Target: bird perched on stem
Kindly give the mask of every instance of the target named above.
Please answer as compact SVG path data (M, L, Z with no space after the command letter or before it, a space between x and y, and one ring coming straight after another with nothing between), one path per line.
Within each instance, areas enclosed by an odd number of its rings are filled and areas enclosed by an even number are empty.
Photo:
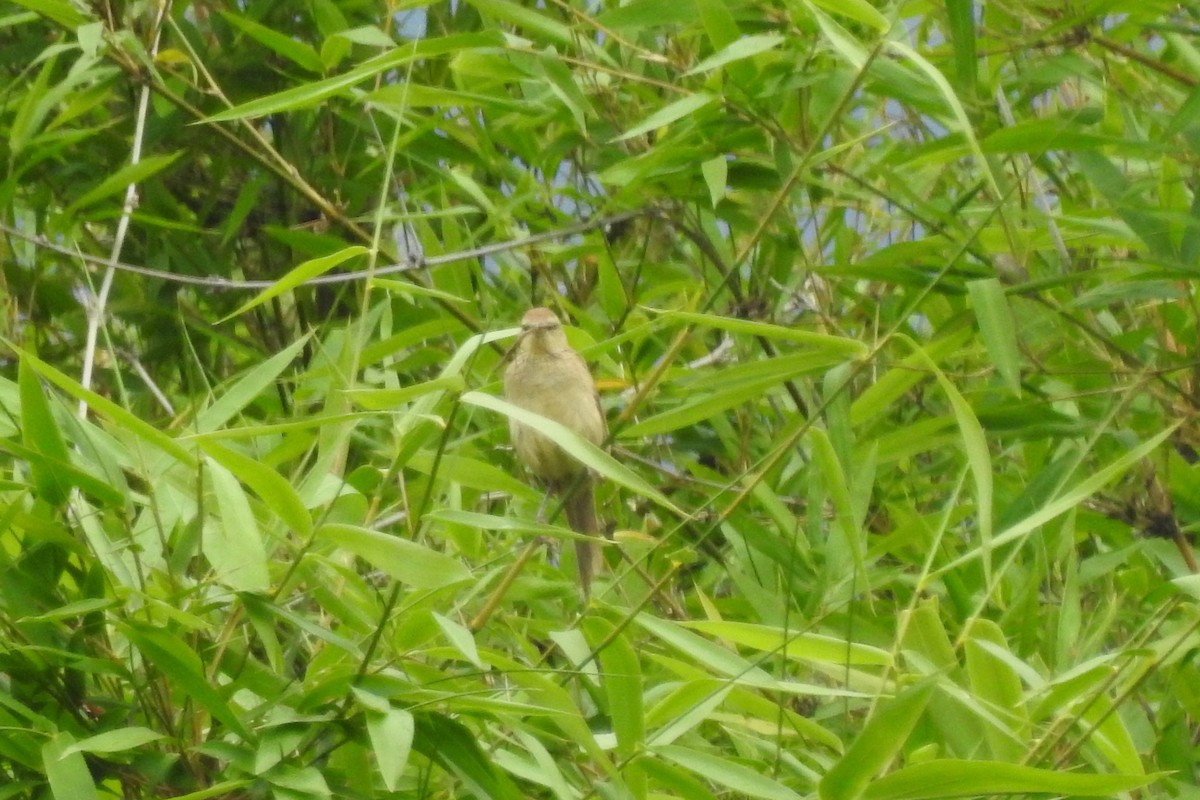
M593 444L600 445L606 437L606 425L592 376L582 356L570 346L556 314L548 308L534 307L522 317L520 335L505 373L504 390L506 399L515 405L559 423ZM593 494L593 480L585 465L578 461L547 436L532 427L510 419L510 430L515 451L527 468L545 482L554 494L565 495L565 510L569 525L577 533L593 537L599 534ZM596 558L596 547L592 541L576 541L579 578L584 597L588 596Z

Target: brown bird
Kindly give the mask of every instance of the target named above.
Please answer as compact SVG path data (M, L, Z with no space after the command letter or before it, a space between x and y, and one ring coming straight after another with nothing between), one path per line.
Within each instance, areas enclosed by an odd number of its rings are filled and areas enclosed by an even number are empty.
M606 425L592 376L583 358L570 346L557 316L549 308L537 307L526 312L521 322L522 330L505 373L504 390L508 402L559 423L594 444L600 445L606 437ZM516 453L529 470L543 480L553 493L573 492L565 499L568 524L578 533L593 536L599 535L593 493L592 478L586 467L543 434L531 427L510 419L510 433ZM588 596L596 557L596 547L592 542L576 541L579 578L584 597Z

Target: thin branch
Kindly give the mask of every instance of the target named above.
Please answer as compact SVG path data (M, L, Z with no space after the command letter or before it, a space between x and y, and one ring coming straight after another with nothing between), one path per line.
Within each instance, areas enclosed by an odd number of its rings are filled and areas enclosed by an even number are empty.
M1102 47L1143 65L1188 87L1195 88L1200 82L1193 76L1180 71L1158 60L1148 56L1127 46L1102 36L1094 36L1090 39Z
M332 285L404 273L487 256L545 242L558 240L622 222L647 213L646 208L588 220L549 231L460 251L456 251L426 258L419 262L396 264L371 270L362 270L345 273L329 273L308 279L297 286ZM90 255L50 241L41 236L27 233L0 221L0 231L32 243L38 247L90 263L113 268L119 271L150 277L178 284L233 291L259 291L274 287L277 281L267 280L253 280L237 281L219 277L202 277L179 274Z
M80 383L85 390L90 389L92 380L98 334L105 315L105 309L133 211L138 202L137 182L131 182L127 188L113 244L99 290L87 304L87 314L88 320ZM140 163L144 139L150 92L149 87L144 85L140 92L130 159L130 166ZM151 58L157 56L162 30L162 21L169 12L170 0L164 0L159 5L150 48ZM87 400L80 399L77 410L80 418L86 418L88 410Z

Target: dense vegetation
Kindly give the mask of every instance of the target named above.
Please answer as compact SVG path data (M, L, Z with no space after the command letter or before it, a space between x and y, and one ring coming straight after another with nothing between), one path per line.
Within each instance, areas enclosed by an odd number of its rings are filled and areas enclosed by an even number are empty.
M1196 280L1200 255L1200 9L1190 3L858 0L630 0L163 3L0 1L0 798L194 798L907 798L1005 795L1200 797L1200 583L1189 542L1200 520ZM562 515L514 461L498 385L515 324L531 304L556 307L595 372L613 436L605 453L562 437L599 474L598 507L614 538L590 602L581 603Z

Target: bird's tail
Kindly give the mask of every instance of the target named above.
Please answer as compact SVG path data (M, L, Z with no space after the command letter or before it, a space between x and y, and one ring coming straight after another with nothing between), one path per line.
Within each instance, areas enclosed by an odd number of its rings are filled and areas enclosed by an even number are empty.
M592 477L585 475L578 483L571 495L567 500L565 511L569 525L576 533L594 537L599 536L599 528L596 516ZM575 544L580 584L585 598L590 596L591 583L598 557L597 547L594 541L577 540Z

